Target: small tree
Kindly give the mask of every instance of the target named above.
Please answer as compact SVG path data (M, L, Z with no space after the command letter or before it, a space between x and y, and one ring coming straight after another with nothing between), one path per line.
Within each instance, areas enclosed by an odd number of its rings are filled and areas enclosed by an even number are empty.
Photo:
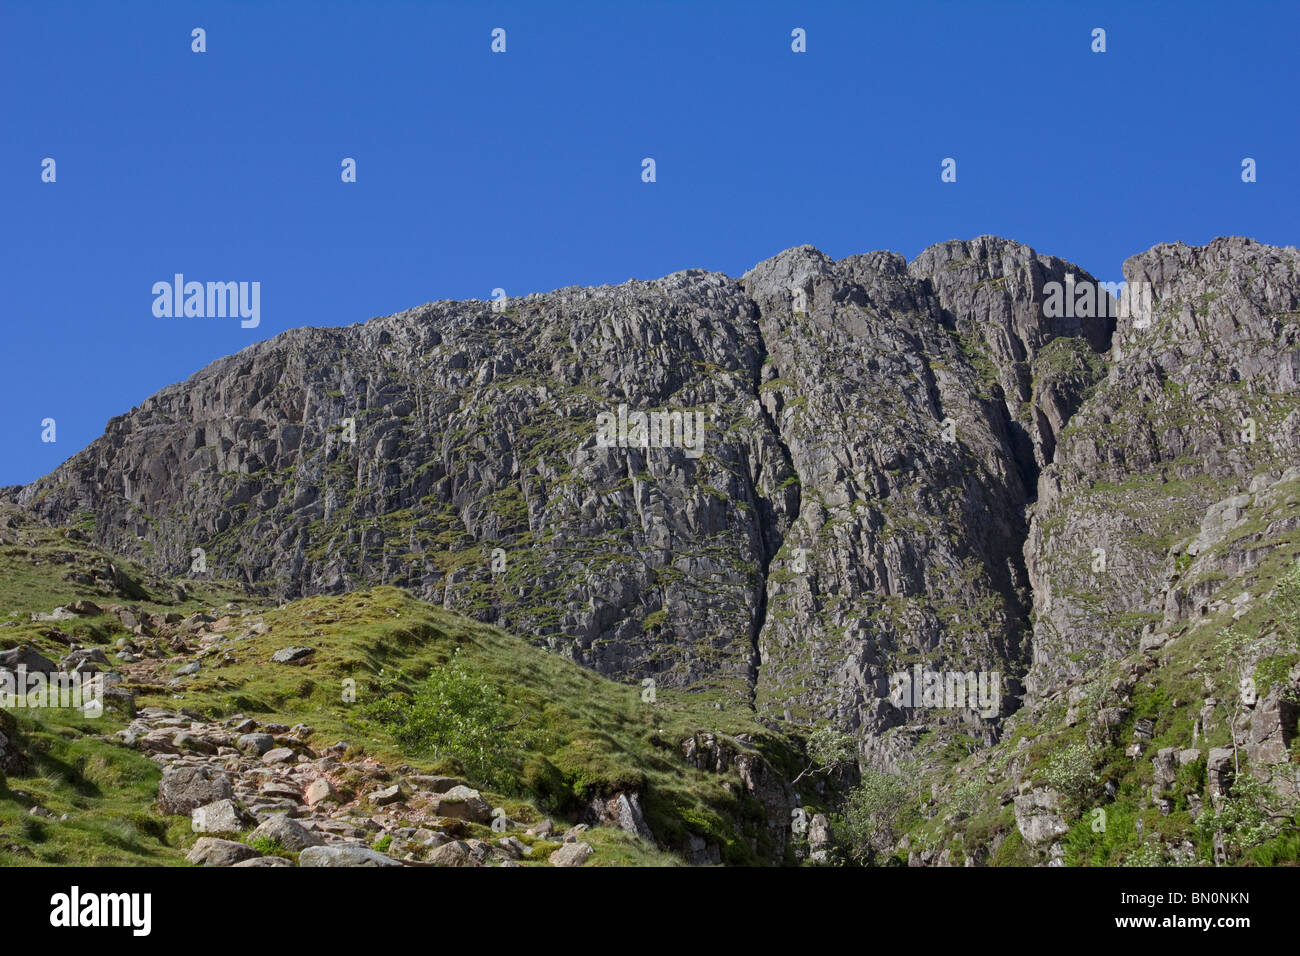
M363 714L376 721L409 753L456 760L468 775L484 784L504 788L511 788L515 782L514 759L524 748L520 735L515 729L521 721L510 718L505 700L496 689L454 658L449 664L434 669L412 695L393 693L363 708Z
M915 799L911 787L898 775L869 769L864 771L861 784L849 792L835 822L834 831L849 857L859 864L870 865L892 852L901 834L916 816Z
M1057 751L1049 757L1044 772L1044 778L1050 787L1058 791L1076 813L1086 802L1092 791L1094 779L1092 750L1084 744L1075 744Z
M1242 774L1234 779L1230 791L1217 810L1207 807L1196 820L1196 830L1203 843L1210 844L1218 834L1230 858L1237 858L1252 848L1272 838L1284 829L1294 829L1295 806L1282 800L1266 785L1249 774Z
M1281 630L1294 642L1300 642L1300 561L1297 561L1283 577L1277 586L1272 602L1279 612Z
M808 739L807 752L810 763L791 783L797 783L806 776L817 774L830 774L856 761L857 753L856 739L850 734L838 731L828 724L822 724L812 731Z

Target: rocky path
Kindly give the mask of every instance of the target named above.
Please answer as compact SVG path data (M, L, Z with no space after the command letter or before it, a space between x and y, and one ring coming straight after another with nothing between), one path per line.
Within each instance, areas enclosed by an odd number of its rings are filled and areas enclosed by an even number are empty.
M586 827L580 824L555 837L549 819L524 831L459 778L419 775L385 767L370 757L348 761L348 744L339 742L316 751L309 743L311 727L263 724L239 715L215 723L194 713L145 707L118 738L164 767L157 804L165 813L190 815L194 831L205 834L188 854L190 862L208 865L269 866L299 866L517 866L535 852L532 842L561 843L547 855L552 866L581 865L594 851L579 839ZM494 839L480 839L487 827Z
M460 778L418 775L407 766L386 767L374 758L355 754L344 741L321 747L309 726L262 723L240 714L215 722L194 711L147 707L136 712L134 697L124 686L179 688L211 660L239 653L242 640L271 630L257 611L232 605L190 615L146 613L137 608L80 601L31 618L55 626L47 635L70 648L57 665L28 646L5 654L0 665L47 672L103 672L106 704L131 716L130 725L111 738L148 756L163 768L157 803L163 813L189 815L194 832L203 834L186 858L195 864L249 866L519 866L521 861L546 861L555 866L581 866L595 851L580 838L587 826L580 823L557 835L549 818L531 826L509 818ZM114 615L132 634L117 641L116 648L81 647L58 629L58 622L102 614ZM271 658L277 667L311 654L311 648L286 648Z

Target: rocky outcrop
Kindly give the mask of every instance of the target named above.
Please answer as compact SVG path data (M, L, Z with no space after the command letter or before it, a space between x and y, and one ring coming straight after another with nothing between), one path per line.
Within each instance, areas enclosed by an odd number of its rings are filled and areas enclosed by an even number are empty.
M1235 238L1215 240L1207 246L1163 245L1129 259L1123 269L1130 289L1148 289L1150 305L1119 317L1105 377L1059 437L1055 458L1041 474L1025 555L1034 590L1034 663L1026 684L1032 693L1043 693L1137 647L1144 624L1168 630L1207 613L1208 598L1230 580L1253 568L1297 521L1287 505L1300 477L1294 466L1300 454L1300 322L1300 251ZM1256 526L1254 537L1243 541L1235 531L1248 520Z

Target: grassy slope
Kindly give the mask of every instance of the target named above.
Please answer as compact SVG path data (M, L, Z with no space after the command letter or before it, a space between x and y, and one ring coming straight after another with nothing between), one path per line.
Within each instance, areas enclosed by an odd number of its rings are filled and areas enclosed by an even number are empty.
M458 771L455 761L404 753L359 711L362 704L394 688L408 688L453 655L507 697L530 741L529 752L519 754L517 792L493 796L513 817L524 820L572 812L591 796L629 787L641 791L647 821L662 844L680 848L691 833L719 842L728 863L758 862L766 850L758 807L742 797L735 769L720 775L693 770L681 758L680 741L701 730L732 738L745 733L766 756L781 766L793 765L792 751L742 709L721 710L692 696L660 691L654 704L642 702L640 688L614 683L516 637L413 599L398 589L381 588L342 596L307 598L280 608L257 608L271 632L224 644L205 658L201 672L176 688L166 684L179 663L158 662L155 681L134 684L138 706L182 707L216 718L242 713L264 722L305 723L316 729L312 742L321 747L342 739L390 764L408 764L417 772ZM159 773L149 759L92 735L108 735L123 725L111 716L92 721L56 711L16 712L19 744L32 755L29 775L9 778L0 806L0 863L32 862L33 856L3 849L7 842L28 847L40 862L113 864L179 862L193 839L184 820L161 818L151 806ZM29 641L55 659L67 649L41 634L52 625L26 623L29 611L45 611L79 596L108 604L116 599L62 581L58 569L103 563L103 556L57 531L28 525L18 529L19 542L0 547L0 616L24 624L0 629L0 647ZM598 851L592 863L669 864L679 860L669 853L654 852L617 831L599 828L588 839ZM54 625L86 644L110 644L125 633L115 618L103 615ZM189 613L234 596L235 589L206 584L193 600L173 604L151 601L116 602ZM303 667L269 664L271 653L292 643L314 647L317 653ZM26 816L33 799L57 814L70 813L69 823ZM344 680L355 681L355 703L344 702ZM760 840L757 857L747 836Z

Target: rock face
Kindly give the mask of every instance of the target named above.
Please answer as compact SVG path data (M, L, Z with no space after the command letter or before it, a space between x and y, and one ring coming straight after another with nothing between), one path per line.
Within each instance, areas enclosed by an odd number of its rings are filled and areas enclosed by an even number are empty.
M652 845L655 844L654 836L644 818L639 796L636 792L620 792L610 797L596 797L592 798L587 809L586 817L590 823L597 825L608 823L634 835Z
M1289 505L1300 478L1300 329L1300 251L1235 239L1219 239L1201 248L1165 244L1129 259L1123 269L1131 288L1149 288L1150 301L1119 317L1107 373L1058 438L1057 453L1040 477L1025 556L1033 586L1034 612L1033 666L1026 683L1038 695L1138 647L1143 625L1168 632L1207 613L1206 600L1229 579L1253 569L1300 521Z
M941 242L911 261L883 251L833 260L809 246L787 250L736 279L698 270L592 289L571 288L515 299L499 312L484 302L439 302L343 329L295 329L223 359L109 422L105 435L45 478L4 495L54 523L93 513L98 543L169 574L185 574L200 547L210 570L287 597L386 583L517 632L610 677L708 691L804 726L822 719L856 733L865 757L888 767L903 729L947 724L985 743L997 737L1000 717L1138 644L1142 628L1196 618L1215 583L1257 563L1289 521L1288 495L1299 479L1300 253L1227 238L1202 247L1158 246L1124 264L1130 286L1120 313L1050 309L1052 287L1092 284L1085 270L1006 239ZM989 715L892 697L890 679L922 661L929 670L994 676L999 693ZM673 412L661 422L647 448L636 415ZM795 805L781 787L756 780L776 810ZM301 663L307 649L286 647L275 659Z

